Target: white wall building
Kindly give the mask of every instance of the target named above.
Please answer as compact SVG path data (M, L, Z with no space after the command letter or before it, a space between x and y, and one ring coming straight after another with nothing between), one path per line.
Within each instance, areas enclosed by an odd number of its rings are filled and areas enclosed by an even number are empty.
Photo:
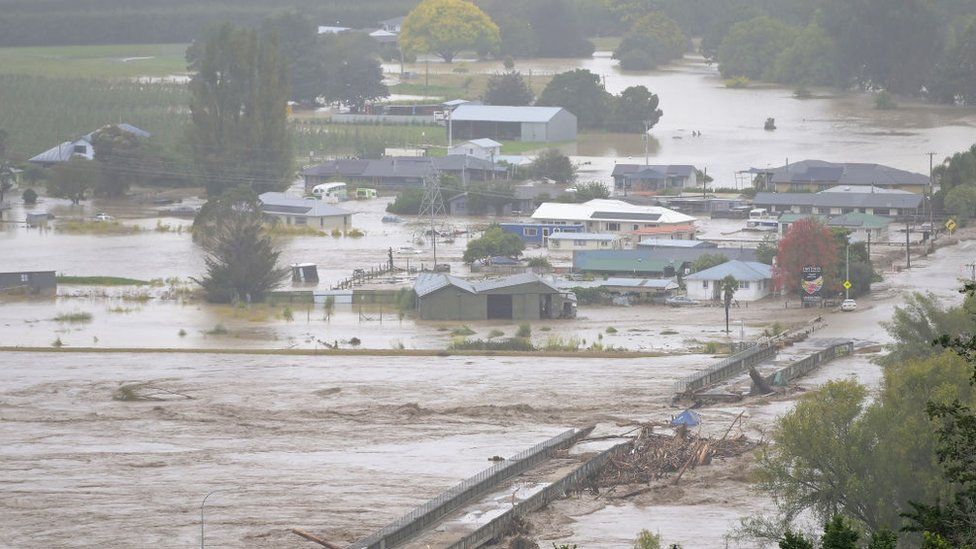
M619 249L622 241L618 235L601 233L589 233L557 232L549 235L546 239L546 244L549 249L570 251L577 250L614 249Z
M448 155L464 155L471 156L485 160L494 161L501 153L502 144L492 139L483 138L469 141L452 146L448 150Z
M697 300L706 301L722 299L721 290L721 282L726 276L731 275L739 282L739 288L734 295L734 299L738 301L755 301L770 295L772 288L772 266L761 263L736 260L732 260L722 264L684 277L688 297Z
M619 235L631 235L637 237L654 235L658 238L687 239L694 238L696 218L670 209L658 206L640 206L617 200L601 199L594 199L584 203L566 203L546 202L540 205L532 215L532 219L541 223L564 224L584 224L585 232L596 233L611 233Z

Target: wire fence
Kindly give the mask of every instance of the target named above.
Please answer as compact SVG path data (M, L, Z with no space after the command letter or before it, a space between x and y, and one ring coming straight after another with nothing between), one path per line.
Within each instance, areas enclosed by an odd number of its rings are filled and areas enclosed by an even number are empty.
M371 535L348 546L347 549L389 549L417 535L447 515L481 495L493 489L498 483L521 473L535 465L548 459L555 451L571 446L586 436L592 431L592 427L585 429L572 429L521 452L501 463L465 480Z
M775 354L775 348L767 342L758 343L754 342L744 349L724 359L702 371L690 375L676 382L674 388L676 393L683 393L696 390L704 387L735 376L743 372L750 366Z

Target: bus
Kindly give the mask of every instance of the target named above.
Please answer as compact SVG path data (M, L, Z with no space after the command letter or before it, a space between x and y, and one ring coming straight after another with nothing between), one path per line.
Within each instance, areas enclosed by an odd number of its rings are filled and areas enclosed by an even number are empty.
M312 190L312 196L315 198L332 202L342 201L348 199L347 190L347 185L343 182L334 182L315 185Z

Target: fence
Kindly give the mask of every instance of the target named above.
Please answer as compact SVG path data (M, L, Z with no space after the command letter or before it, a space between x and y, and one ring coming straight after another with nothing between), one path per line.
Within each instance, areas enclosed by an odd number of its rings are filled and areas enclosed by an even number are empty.
M842 356L850 355L853 351L853 341L847 341L845 342L837 343L831 346L764 377L764 379L768 384L776 386L784 386L791 381L802 376L816 368L820 365Z
M437 120L432 116L385 115L347 114L335 114L331 116L330 121L336 123L361 124L407 125L427 126L436 124Z
M500 482L519 474L550 457L555 451L571 446L589 434L593 427L583 429L572 429L528 449L497 465L485 470L453 487L373 534L348 546L347 549L386 549L391 548L417 535L450 513L491 490Z
M751 367L776 354L776 347L770 343L764 342L752 346L732 355L710 367L704 371L695 373L675 383L675 392L679 394L691 392L733 377L747 371Z
M599 454L568 475L541 490L515 506L457 542L449 546L448 549L474 549L489 541L507 533L511 530L513 520L518 516L523 516L544 506L554 500L562 497L567 493L576 489L586 480L598 472L612 455L631 447L632 442L625 442L617 445Z

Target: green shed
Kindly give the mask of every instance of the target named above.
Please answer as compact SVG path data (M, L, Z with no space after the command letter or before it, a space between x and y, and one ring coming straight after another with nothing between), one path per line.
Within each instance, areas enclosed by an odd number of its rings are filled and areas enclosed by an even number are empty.
M418 276L414 289L417 296L417 311L422 320L451 320L468 321L498 319L515 320L532 320L576 317L576 299L573 293L559 289L535 274L527 273L502 278L473 282L446 274L425 272Z

